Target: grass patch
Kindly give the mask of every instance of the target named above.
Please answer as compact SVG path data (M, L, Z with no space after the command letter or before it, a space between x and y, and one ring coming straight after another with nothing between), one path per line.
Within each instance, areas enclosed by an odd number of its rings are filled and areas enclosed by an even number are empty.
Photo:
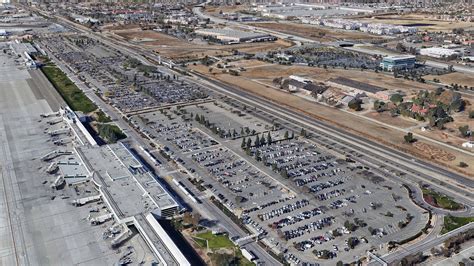
M463 208L464 207L460 204L456 202L451 198L445 195L443 195L430 189L422 188L423 196L426 202L435 207L437 207L449 210L458 210Z
M474 217L456 217L448 215L444 217L444 222L441 234L444 234L451 231L463 226L471 222L474 222Z
M53 85L70 107L74 111L80 111L84 113L89 113L94 111L98 108L59 68L52 65L48 65L41 68L41 69L48 79Z
M97 118L97 130L100 137L108 143L114 143L127 137L117 125L102 124L112 122L111 118L105 114L102 110L99 110L97 106L67 77L65 73L51 62L49 58L46 57L41 59L43 59L46 65L41 68L41 70L73 111L79 111L85 114L91 113L97 110L95 114Z
M193 239L202 249L206 249L208 244L210 251L208 254L210 258L213 265L230 265L247 266L256 265L249 261L243 256L241 251L239 247L233 244L233 242L229 239L227 235L215 235L210 231L206 231L208 232L199 233L194 236Z
M207 243L205 239L201 239L196 237L193 237L193 239L201 248L206 249L207 247Z
M118 126L114 125L106 124L98 124L97 126L98 132L101 138L105 140L108 143L114 143L118 141L127 137L121 130Z
M209 231L207 232L197 234L195 239L200 239L205 242L204 240L207 240L210 249L229 248L235 247L234 246L234 245L229 238L225 235L217 235L211 234L213 233ZM204 242L204 247L206 247L206 245Z

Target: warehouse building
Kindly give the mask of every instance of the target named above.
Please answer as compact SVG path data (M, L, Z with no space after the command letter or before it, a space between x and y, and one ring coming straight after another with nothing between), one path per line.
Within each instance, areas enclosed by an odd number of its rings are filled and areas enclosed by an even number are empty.
M436 58L439 58L456 57L462 54L461 53L461 52L457 50L450 49L438 47L430 47L432 48L428 48L420 49L420 55L423 55Z
M399 70L404 69L402 70L411 69L415 67L416 58L415 56L407 55L397 55L395 56L390 56L384 57L381 63L380 62L380 67L384 70L390 71Z
M277 39L277 38L271 35L253 32L242 31L228 28L221 28L223 29L216 28L211 29L200 29L195 31L196 34L204 37L213 38L225 44L235 44L245 42L254 42L273 41Z

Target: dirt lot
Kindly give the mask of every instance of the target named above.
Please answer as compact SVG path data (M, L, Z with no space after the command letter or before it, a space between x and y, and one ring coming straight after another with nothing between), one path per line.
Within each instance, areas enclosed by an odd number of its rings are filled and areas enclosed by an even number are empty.
M366 114L364 115L372 119L395 126L401 128L407 128L412 127L417 125L418 124L413 121L409 121L411 120L396 117L392 117L389 112L384 112L380 113L373 111Z
M434 18L430 18L426 15L422 14L407 14L405 15L393 15L377 16L370 18L358 19L358 20L371 23L382 23L400 25L409 25L418 26L419 30L436 31L451 31L455 28L463 28L467 30L471 30L474 29L474 24L467 22L455 22L440 20Z
M462 147L462 143L468 141L468 139L461 136L459 129L460 126L468 125L470 129L474 129L474 119L470 119L467 115L470 110L474 110L474 107L468 106L466 112L454 114L453 116L455 121L445 125L446 130L441 130L435 129L428 131L422 132L419 128L414 132L431 137L433 137L444 142L458 147Z
M232 45L211 45L201 42L191 42L173 37L169 35L150 30L143 30L136 28L135 29L119 30L115 30L114 33L128 41L140 44L155 50L164 56L175 60L184 59L192 59L201 58L206 55L211 56L222 56L231 55L235 49L236 50L248 53L255 53L270 50L276 50L280 48L292 47L293 43L283 40L278 40L274 42L247 43Z
M420 157L433 160L438 163L454 169L474 178L474 164L471 163L468 168L460 169L457 165L462 161L472 161L472 156L467 155L452 149L445 147L440 148L438 152L444 153L443 155L430 157L423 149L423 142L427 145L431 145L423 140L419 140L417 146L409 145L405 144L403 139L404 133L383 126L360 117L349 115L346 113L333 108L313 103L302 98L255 82L251 78L264 77L261 72L258 74L259 68L254 68L250 71L243 72L241 76L233 76L228 74L216 73L210 74L207 67L199 65L190 67L204 74L210 75L219 80L235 86L236 85L243 89L272 100L309 114L322 120L327 121L365 136L416 155ZM262 72L269 77L287 76L290 74L312 74L320 79L327 79L329 75L334 75L334 73L315 68L288 67L284 73L273 70ZM352 74L346 73L348 77L355 78L362 75L359 70ZM450 157L445 154L450 154L456 158L448 161L443 159Z
M229 6L206 6L204 12L213 15L219 14L222 10L223 13L233 13L244 10L248 9L249 6L245 5L233 5Z
M374 85L390 89L398 90L399 89L404 91L408 94L424 89L430 90L437 88L434 85L426 84L400 79L395 79L390 75L368 71L352 70L334 69L328 68L327 70L320 68L301 66L289 66L270 64L263 62L260 67L252 67L252 71L249 71L242 73L243 76L252 79L271 79L279 77L287 77L290 75L295 75L308 77L316 81L324 82L331 78L343 76L349 78ZM248 64L253 65L255 60L247 60L245 61L241 61L240 65L244 65Z
M286 22L285 23L269 22L263 23L250 23L249 25L268 29L277 31L288 34L295 34L307 38L318 41L325 42L330 42L338 40L371 40L382 39L382 37L368 34L363 32L351 31L340 30L316 26L314 25L299 24Z
M114 23L110 23L105 25L102 28L102 30L109 31L122 30L131 29L135 29L139 27L135 24L126 24Z
M467 85L468 86L474 86L474 76L463 73L457 72L453 72L455 73L451 73L437 76L438 75L428 75L424 77L425 79L429 80L433 80L434 78L439 79L441 83L448 84L456 83L463 86Z

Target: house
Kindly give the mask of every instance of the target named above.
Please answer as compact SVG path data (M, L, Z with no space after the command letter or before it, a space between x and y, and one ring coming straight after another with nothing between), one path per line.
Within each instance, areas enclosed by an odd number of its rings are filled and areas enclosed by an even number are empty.
M424 116L429 112L429 109L416 104L413 104L411 108L411 110L413 113L417 113Z

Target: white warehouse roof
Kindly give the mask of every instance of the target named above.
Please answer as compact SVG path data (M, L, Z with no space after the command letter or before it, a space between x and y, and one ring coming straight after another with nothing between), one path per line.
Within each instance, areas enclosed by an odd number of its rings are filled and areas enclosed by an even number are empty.
M428 48L420 49L420 54L423 55L443 56L448 56L458 54L460 52L452 49L443 48L439 47L430 47L432 48Z
M195 31L196 34L206 35L217 36L222 36L240 38L240 39L247 38L258 38L267 36L270 34L265 34L253 32L250 32L238 30L227 28L215 28L211 29L200 29Z

